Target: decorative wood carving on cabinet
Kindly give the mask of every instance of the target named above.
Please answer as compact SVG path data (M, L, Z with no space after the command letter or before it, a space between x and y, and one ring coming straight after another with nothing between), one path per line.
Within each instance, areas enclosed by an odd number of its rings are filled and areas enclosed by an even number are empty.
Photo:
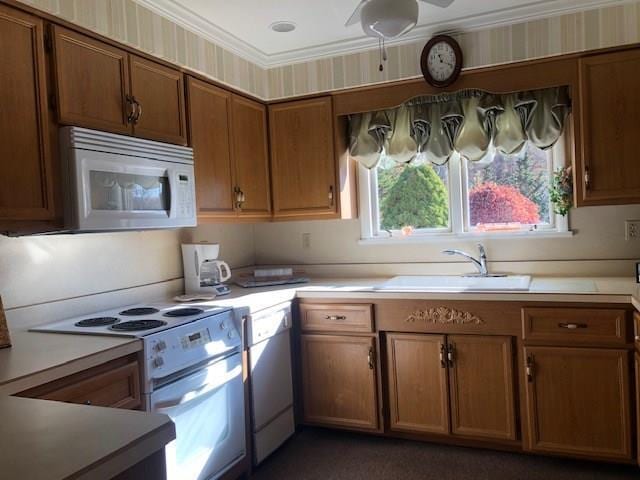
M423 310L417 310L407 317L406 322L411 323L420 322L440 324L475 324L480 325L484 323L482 319L471 313L447 307L436 307Z
M0 229L8 231L20 231L26 223L52 220L57 216L54 192L58 181L54 174L49 134L44 41L44 25L41 19L0 4L0 65L0 90L2 94L2 105L0 109L0 130L2 134L0 145Z
M239 217L255 219L271 218L271 204L269 184L269 166L266 107L256 102L235 95L225 90L188 76L187 84L190 123L191 143L194 149L198 216L200 221L234 219Z
M186 145L186 130L182 73L178 71L128 53L123 50L67 29L53 25L53 39L58 119L61 124L80 126L124 134L130 134L154 140Z
M578 206L585 205L598 205L640 203L640 171L637 160L637 140L640 135L640 91L636 82L640 75L640 48L611 53L589 56L580 59L580 70L581 144L581 161L578 165L578 181L576 186Z
M269 105L269 122L271 153L272 191L273 197L274 219L314 218L335 218L338 214L338 198L332 102L331 96L311 99Z
M140 382L140 366L135 355L112 361L29 390L21 393L18 396L98 406L129 409L138 409L142 406Z
M573 456L615 460L630 460L632 456L629 352L624 350L593 348L541 347L525 347L524 352L526 364L527 392L527 402L529 429L528 449L535 452L558 453Z

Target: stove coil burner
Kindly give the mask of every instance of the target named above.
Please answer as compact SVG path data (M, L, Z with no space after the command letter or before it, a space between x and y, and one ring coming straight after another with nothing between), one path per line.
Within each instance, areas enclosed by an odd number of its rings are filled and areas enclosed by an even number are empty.
M109 328L115 331L139 331L152 329L164 326L168 323L158 320L134 320L115 324Z
M98 317L92 318L84 319L73 324L78 327L96 327L107 326L115 324L119 322L119 319L114 317Z
M120 315L129 316L151 315L160 311L158 309L151 307L135 307L130 309L125 310L119 313Z
M204 310L199 308L192 307L188 308L179 308L167 311L163 316L172 317L182 317L196 315L204 312Z

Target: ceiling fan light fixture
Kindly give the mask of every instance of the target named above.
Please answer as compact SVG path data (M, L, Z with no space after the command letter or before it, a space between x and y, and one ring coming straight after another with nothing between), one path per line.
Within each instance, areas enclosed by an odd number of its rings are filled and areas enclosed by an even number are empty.
M386 39L392 39L402 35L408 32L416 26L418 18L419 9L417 0L371 0L362 6L361 17L361 23L364 33L369 36Z

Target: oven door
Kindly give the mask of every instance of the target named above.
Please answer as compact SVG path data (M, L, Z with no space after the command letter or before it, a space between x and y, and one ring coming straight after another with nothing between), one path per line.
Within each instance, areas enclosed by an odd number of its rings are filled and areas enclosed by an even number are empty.
M207 480L217 478L244 457L246 453L244 391L241 354L236 353L163 387L151 394L149 406L151 411L168 415L176 426L176 439L165 447L168 480Z
M98 151L74 149L71 174L75 184L72 211L68 220L72 229L82 231L158 228L195 226L195 198L193 165L176 163L166 161Z

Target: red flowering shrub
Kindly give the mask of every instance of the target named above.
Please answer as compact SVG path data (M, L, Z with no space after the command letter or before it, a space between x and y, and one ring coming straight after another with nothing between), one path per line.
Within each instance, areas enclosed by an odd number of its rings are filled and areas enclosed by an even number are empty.
M526 197L517 189L511 186L488 182L476 186L469 192L470 216L471 225L491 223L503 223L518 222L524 224L534 224L540 222L539 207L532 201Z

